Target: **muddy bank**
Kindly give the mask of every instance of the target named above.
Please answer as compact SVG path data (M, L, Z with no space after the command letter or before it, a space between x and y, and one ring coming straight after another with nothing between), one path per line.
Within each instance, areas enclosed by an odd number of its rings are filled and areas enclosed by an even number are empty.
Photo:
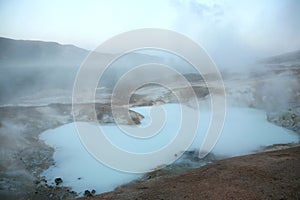
M146 181L129 184L118 188L112 192L102 194L92 197L81 199L161 199L238 199L300 199L300 146L287 149L232 158L221 160L197 169L193 169L176 175L169 175L151 179Z
M14 106L0 107L0 199L62 199L71 198L77 196L69 188L59 187L52 187L53 183L37 184L37 182L43 182L43 177L39 177L41 173L50 166L55 164L53 160L54 149L46 145L43 141L39 140L39 134L44 131L49 129L53 129L62 125L73 122L72 109L72 104L51 104L43 106ZM98 123L114 123L110 107L106 104L95 104ZM133 111L130 111L131 118L137 123L144 117ZM85 113L81 115L80 121L89 121L89 113ZM84 109L87 104L82 104L80 108ZM126 119L122 122L127 123Z

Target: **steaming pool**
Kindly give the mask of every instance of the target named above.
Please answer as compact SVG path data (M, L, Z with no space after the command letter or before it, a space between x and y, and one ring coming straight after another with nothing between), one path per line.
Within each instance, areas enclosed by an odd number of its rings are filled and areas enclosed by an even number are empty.
M63 179L62 186L68 186L81 195L86 190L90 190L95 189L97 194L110 191L121 185L140 178L144 175L138 174L121 172L110 168L99 162L90 155L82 144L77 133L74 122L54 129L48 130L40 134L40 139L55 149L54 156L55 165L44 171L41 175L46 177L49 183L53 184L55 178L60 177ZM216 155L227 157L249 154L259 150L263 147L275 144L299 142L299 136L293 132L268 122L264 111L250 108L236 107L232 107L227 109L226 119L224 124L224 128L218 141L212 152ZM115 125L101 125L102 128L106 135L116 146L129 151L146 152L154 150L164 146L176 135L180 122L180 107L176 104L163 105L167 115L165 124L161 132L148 140L140 140L129 136L125 134ZM209 124L210 114L209 110L201 110L200 115L201 122L196 137L188 150L194 150L199 149ZM150 107L139 107L131 109L145 116L142 122L142 126L151 123L149 115ZM195 112L191 108L190 112Z

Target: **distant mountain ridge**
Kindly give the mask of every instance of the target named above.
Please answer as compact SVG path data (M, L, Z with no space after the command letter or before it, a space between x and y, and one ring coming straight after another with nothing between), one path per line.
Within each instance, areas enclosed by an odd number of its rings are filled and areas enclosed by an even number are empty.
M299 64L300 62L300 50L296 50L298 51L294 51L278 55L266 58L262 60L261 61L262 64Z
M49 96L53 97L57 96L56 91L60 92L62 90L71 93L76 76L80 66L89 55L90 51L71 45L64 45L54 42L50 42L23 40L16 40L0 37L0 104L8 104L14 102L18 103L25 96L33 96L41 92L46 92ZM185 70L191 66L183 61L173 60L160 54L156 55L149 54L139 51L122 56L109 66L99 81L99 87L104 87L111 90L124 74L134 67L145 64L154 63L163 64L174 68L187 79L192 82L202 81L202 77L194 71ZM274 69L282 70L282 66L292 66L296 69L298 74L300 64L300 50L268 58L261 61L260 64L266 65ZM104 57L114 57L119 55L102 52L103 53L99 53L99 58ZM132 79L147 77L148 75L143 72L138 74L132 75ZM169 78L162 74L161 75L162 78Z
M49 96L53 97L57 96L57 90L59 94L63 91L69 94L72 90L76 75L81 65L89 55L90 51L71 45L64 45L54 42L50 42L26 40L17 40L0 37L0 104L18 103L23 97L38 95L41 92L46 92ZM159 63L163 60L159 57L140 53L132 53L120 58L119 58L117 63L110 66L103 77L100 82L107 87L111 87L119 80L120 76L134 66L142 64L155 62ZM104 57L114 57L119 55L104 53L99 53L99 58Z
M63 66L72 65L80 65L84 58L88 55L89 51L72 45L64 45L54 42L50 42L27 40L17 40L0 37L0 64L20 66L18 65L39 65L56 66L65 65Z

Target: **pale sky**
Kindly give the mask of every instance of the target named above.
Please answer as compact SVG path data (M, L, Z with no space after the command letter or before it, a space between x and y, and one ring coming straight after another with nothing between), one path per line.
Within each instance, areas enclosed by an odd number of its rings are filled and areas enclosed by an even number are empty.
M122 32L140 28L164 28L180 32L190 37L199 43L215 56L227 58L230 52L229 59L231 59L234 53L245 55L272 55L300 49L300 1L296 0L199 0L100 0L17 0L0 0L0 17L1 21L0 36L17 39L23 39L53 41L65 44L71 44L88 49L94 49L102 42L111 37Z

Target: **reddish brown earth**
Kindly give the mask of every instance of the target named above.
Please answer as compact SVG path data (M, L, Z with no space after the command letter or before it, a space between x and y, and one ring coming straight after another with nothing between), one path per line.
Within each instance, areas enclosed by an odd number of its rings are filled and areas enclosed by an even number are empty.
M300 199L300 146L282 150L232 158L221 160L197 169L190 170L181 174L160 177L151 179L144 182L133 183L117 188L115 191L98 195L93 197L88 197L84 199L98 200L103 199L109 200L114 199L165 199L163 200L172 199Z

